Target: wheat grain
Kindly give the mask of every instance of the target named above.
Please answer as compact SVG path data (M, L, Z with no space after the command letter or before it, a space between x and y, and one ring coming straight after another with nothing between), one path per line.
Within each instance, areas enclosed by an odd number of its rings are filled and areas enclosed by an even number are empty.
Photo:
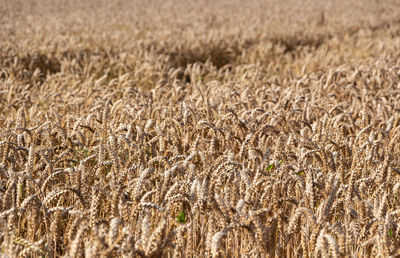
M283 256L396 256L400 243L398 239L399 145L399 95L398 6L392 1L364 2L340 0L334 5L308 0L300 4L295 1L276 3L268 1L226 1L202 2L190 0L184 5L178 0L166 0L162 12L150 4L122 0L117 3L100 0L78 3L44 0L39 6L29 2L19 5L15 1L5 0L2 6L0 41L0 246L4 256L98 256L111 257L230 256L234 257Z

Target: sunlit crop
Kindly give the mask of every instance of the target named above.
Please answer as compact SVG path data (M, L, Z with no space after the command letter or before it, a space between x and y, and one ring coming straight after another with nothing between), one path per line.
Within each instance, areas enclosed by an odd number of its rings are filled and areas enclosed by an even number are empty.
M40 1L0 0L0 257L370 257L398 256L400 245L400 6L398 1L320 1L314 0L220 1L168 0L164 1L46 0Z

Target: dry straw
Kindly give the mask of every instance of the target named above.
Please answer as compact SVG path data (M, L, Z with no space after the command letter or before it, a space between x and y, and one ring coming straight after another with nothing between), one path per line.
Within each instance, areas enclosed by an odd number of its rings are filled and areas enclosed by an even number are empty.
M393 1L340 0L332 4L315 0L275 2L271 1L190 1L166 0L162 5L125 0L114 2L99 0L86 1L44 0L38 5L25 1L23 6L12 0L3 0L0 10L0 252L2 257L282 257L339 257L400 256L399 212L400 164L399 134L400 122L400 40L399 6Z

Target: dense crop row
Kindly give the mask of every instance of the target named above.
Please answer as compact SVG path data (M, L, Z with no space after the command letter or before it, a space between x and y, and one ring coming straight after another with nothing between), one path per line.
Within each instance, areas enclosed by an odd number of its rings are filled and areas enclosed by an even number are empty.
M399 7L396 1L325 1L285 1L217 1L127 1L44 1L40 2L3 0L0 6L0 257L42 256L97 257L192 257L244 257L395 256L400 254L400 138L400 32Z

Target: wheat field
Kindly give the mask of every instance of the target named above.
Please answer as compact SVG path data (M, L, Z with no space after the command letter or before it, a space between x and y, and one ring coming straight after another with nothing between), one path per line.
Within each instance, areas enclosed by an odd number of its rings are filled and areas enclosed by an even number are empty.
M229 1L161 0L139 1L71 0L0 0L0 257L373 257L400 256L400 2L393 0L280 1L276 0Z

